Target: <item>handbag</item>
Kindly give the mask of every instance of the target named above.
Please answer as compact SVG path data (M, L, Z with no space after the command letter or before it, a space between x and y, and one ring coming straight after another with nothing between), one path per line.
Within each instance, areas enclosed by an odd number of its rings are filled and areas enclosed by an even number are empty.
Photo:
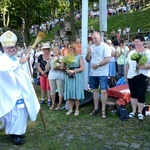
M75 74L68 74L69 79L70 78L74 78L75 76Z

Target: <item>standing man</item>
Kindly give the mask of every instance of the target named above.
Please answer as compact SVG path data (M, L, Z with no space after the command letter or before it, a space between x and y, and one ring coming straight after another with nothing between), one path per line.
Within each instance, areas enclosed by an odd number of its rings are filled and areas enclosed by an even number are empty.
M24 144L23 136L22 135L26 132L27 122L28 114L32 122L36 120L36 116L39 111L40 107L39 103L29 76L23 69L23 64L27 61L27 57L23 57L19 59L19 58L15 57L16 50L15 47L17 41L17 37L14 33L10 31L7 31L1 35L0 39L4 52L2 56L0 56L0 117L2 120L2 127L5 128L5 132L6 134L11 136L14 144L16 145L20 145Z
M89 48L87 52L86 57L87 62L90 62L90 86L93 90L94 108L93 112L89 114L92 116L95 115L100 111L99 108L99 93L98 89L100 85L101 94L102 108L102 118L106 118L105 107L106 107L107 97L107 93L108 81L109 67L109 63L111 56L111 52L109 46L105 43L101 41L101 38L99 33L98 32L94 32L92 35L92 39L94 44L92 44Z

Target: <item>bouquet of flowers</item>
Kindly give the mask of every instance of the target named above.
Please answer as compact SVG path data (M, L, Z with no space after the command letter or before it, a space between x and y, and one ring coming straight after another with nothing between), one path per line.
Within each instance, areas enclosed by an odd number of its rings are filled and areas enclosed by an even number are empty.
M66 64L68 70L70 68L71 64L75 62L75 56L72 54L68 54L65 56L64 57L62 61Z
M140 54L136 52L132 54L130 58L132 59L130 60L136 61L136 63L140 66L145 65L147 63L148 59L146 55L147 54ZM137 65L136 70L138 73L138 67Z
M58 57L54 57L52 60L53 68L55 69L59 69L61 64L61 62Z
M67 70L71 69L71 64L75 62L75 56L72 54L66 54L68 55L64 56L63 61L66 65ZM70 78L74 78L75 76L75 74L68 74L69 79Z

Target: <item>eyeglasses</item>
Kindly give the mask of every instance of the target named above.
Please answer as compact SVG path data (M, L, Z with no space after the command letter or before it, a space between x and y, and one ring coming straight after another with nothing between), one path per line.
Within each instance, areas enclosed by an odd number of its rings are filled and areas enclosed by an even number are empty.
M136 41L138 40L134 41L135 43L140 42L142 42L140 40Z

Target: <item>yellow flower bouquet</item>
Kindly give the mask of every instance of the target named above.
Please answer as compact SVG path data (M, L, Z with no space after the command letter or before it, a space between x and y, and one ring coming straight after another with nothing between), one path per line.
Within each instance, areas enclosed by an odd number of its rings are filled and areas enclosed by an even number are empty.
M62 61L66 64L67 69L69 69L71 65L71 64L75 62L75 56L72 54L66 54L68 55L64 56Z
M70 69L71 70L74 68L71 68L71 64L75 62L75 56L72 54L68 54L65 56L64 57L62 61L66 64L66 69L69 70ZM69 79L70 78L74 78L75 76L75 74L68 74Z

